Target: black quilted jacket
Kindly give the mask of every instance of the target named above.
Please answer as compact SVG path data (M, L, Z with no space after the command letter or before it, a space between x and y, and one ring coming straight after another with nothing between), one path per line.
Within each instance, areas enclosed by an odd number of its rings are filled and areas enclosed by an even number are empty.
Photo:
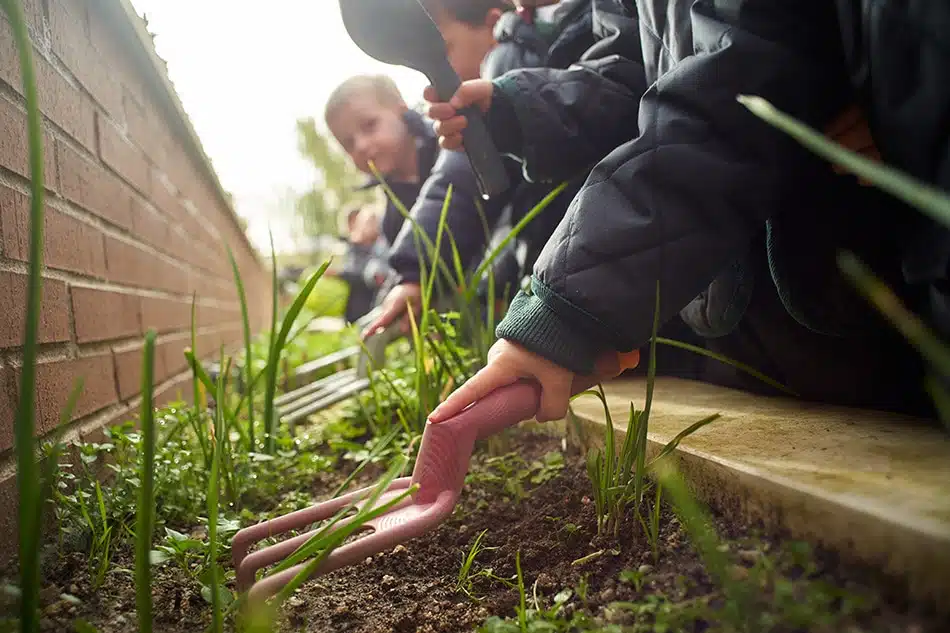
M661 323L670 320L748 249L771 217L829 203L801 183L824 181L829 167L780 132L757 119L735 99L740 94L760 95L788 114L823 129L851 100L835 6L824 0L593 0L593 32L597 40L579 63L565 70L529 69L509 72L498 79L488 123L500 149L523 160L526 174L535 181L557 182L597 163L536 262L530 291L519 294L498 329L499 336L511 339L575 372L588 373L599 351L637 349L650 338L656 289L659 281Z

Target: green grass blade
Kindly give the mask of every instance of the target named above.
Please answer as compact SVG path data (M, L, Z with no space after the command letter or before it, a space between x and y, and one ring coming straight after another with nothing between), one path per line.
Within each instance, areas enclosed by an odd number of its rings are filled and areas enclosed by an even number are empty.
M853 152L830 140L814 129L779 110L766 100L756 96L739 95L736 99L756 116L783 131L816 154L854 173L901 200L917 208L930 217L946 226L950 226L950 196L940 189L916 179L892 167L887 166Z
M212 633L221 633L223 623L217 573L217 554L218 550L217 535L217 524L219 505L219 488L221 449L224 438L224 407L220 404L225 402L225 380L228 372L225 363L222 349L221 358L222 371L218 377L216 387L216 403L214 419L214 435L211 439L212 449L212 458L207 495L208 526L209 544L209 583L211 588L212 610Z
M21 630L25 633L32 633L38 630L39 582L39 551L37 537L40 526L35 523L40 515L40 486L38 466L35 460L35 422L34 418L37 341L41 310L44 209L44 165L42 141L43 137L34 70L32 45L21 5L17 0L3 0L1 6L9 19L19 59L23 90L27 106L27 125L31 187L30 234L28 281L19 400L15 424L15 445L17 465L17 482L19 498L19 541Z
M275 358L275 345L277 334L278 302L279 291L276 254L274 245L272 232L269 228L269 234L272 270L272 309L270 325L270 331L269 350L266 368L264 413L265 453L274 443L270 436L273 431L272 427L274 414L273 407L273 393L268 400L268 389L271 382L271 374L273 374L273 380L276 384L277 362Z
M569 183L565 181L559 185L546 196L526 214L485 258L476 269L472 277L472 283L465 293L474 293L473 288L477 288L477 283L511 241L516 238L527 225L538 215L550 206L550 205L566 187ZM471 300L470 296L467 301Z
M438 225L435 247L435 256L433 260L422 301L423 309L422 318L420 329L423 333L426 332L429 316L429 312L428 308L431 303L433 288L439 256L443 237L446 224L447 212L449 208L452 196L452 185L449 185L442 207Z
M401 429L397 426L393 426L386 434L379 439L367 456L350 474L338 487L331 496L331 498L337 498L349 485L365 468L369 464L381 454L397 436Z
M706 417L694 423L679 433L663 447L663 448L651 461L649 467L651 467L660 460L675 450L683 439L694 433L703 427L720 418L721 414L717 413Z
M141 450L142 454L139 497L137 512L135 572L136 584L136 608L140 633L152 633L151 567L150 556L155 507L154 490L154 468L155 434L153 396L154 358L156 332L150 329L145 336L142 376L141 431Z
M650 415L652 406L656 374L656 354L657 334L659 327L660 297L660 284L658 279L656 285L656 291L654 317L650 342L650 356L648 368L646 396L644 408L638 419L636 450L636 460L634 470L634 503L639 509L642 499L646 466L646 448Z
M797 397L798 393L779 382L769 377L748 365L731 359L725 356L712 351L683 342L663 337L656 337L657 343L689 351L721 362L752 376L761 381L791 396Z
M197 334L196 336L197 323L196 306L197 294L193 293L192 297L191 310L190 344L193 351L197 352ZM201 391L199 387L199 380L197 374L193 373L192 379L193 393L193 397L196 413L200 412L204 404L201 400Z
M880 281L862 261L851 252L841 252L838 258L839 267L845 276L887 320L891 322L903 335L934 367L942 376L950 378L950 348L938 338L934 332L916 315L907 309L893 291Z
M231 265L241 307L245 348L245 357L244 364L246 388L248 424L248 435L249 450L253 452L256 448L254 425L253 378L251 335L247 299L242 277L230 246L228 244L227 251Z
M950 393L941 381L932 375L928 375L925 381L925 387L933 401L939 418L949 432L950 430Z
M276 335L272 333L272 340L268 365L267 381L265 387L264 413L265 417L264 422L266 436L265 445L265 453L273 454L275 443L275 414L274 399L276 395L278 368L281 353L291 328L317 283L330 265L331 260L326 260L310 278L303 288L298 294L284 317L280 331Z
M683 479L667 459L657 463L653 471L658 481L672 501L676 511L687 530L691 541L705 563L706 569L721 586L726 596L725 615L742 629L741 622L747 618L751 618L754 612L748 588L733 578L730 572L730 561L724 550L720 549L720 541L711 520L706 512L690 493Z

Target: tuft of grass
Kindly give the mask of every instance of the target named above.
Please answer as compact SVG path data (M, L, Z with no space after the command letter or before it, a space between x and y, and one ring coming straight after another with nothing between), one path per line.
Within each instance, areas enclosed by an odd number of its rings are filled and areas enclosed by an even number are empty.
M475 599L472 586L474 578L478 575L472 573L476 557L483 551L494 549L483 545L482 540L489 529L485 529L477 535L467 553L463 556L456 583L456 592L462 592L471 598Z
M155 513L154 482L154 467L155 433L153 397L154 359L156 332L150 329L146 334L143 356L141 416L141 447L142 455L140 473L140 491L137 511L135 568L136 588L136 607L140 633L152 633L151 564L150 556Z
M317 271L313 273L293 302L284 317L280 330L272 330L266 374L264 405L265 453L273 454L275 446L275 434L276 408L274 404L281 353L285 345L293 325L316 284L323 275L332 261L327 260ZM276 313L274 319L276 323Z
M689 426L667 443L656 458L648 464L646 460L649 418L651 411L656 373L656 349L660 299L658 282L648 368L646 400L643 412L638 412L632 402L624 442L618 456L615 446L613 421L602 385L596 390L589 390L575 396L593 395L601 401L606 416L605 444L603 449L592 449L588 452L587 463L588 476L591 481L598 522L598 533L612 532L615 538L619 533L619 528L628 507L632 505L642 525L650 527L646 534L652 539L651 546L656 549L654 534L658 534L658 524L654 530L654 514L658 523L659 503L659 496L650 515L649 524L644 521L640 510L644 495L649 486L646 477L650 465L658 459L673 451L681 440L718 418L720 414L714 414Z

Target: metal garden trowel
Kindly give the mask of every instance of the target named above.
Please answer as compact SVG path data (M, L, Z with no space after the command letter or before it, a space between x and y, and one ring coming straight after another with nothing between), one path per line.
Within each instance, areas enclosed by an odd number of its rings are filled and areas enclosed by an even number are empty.
M344 25L353 42L368 55L384 63L408 67L423 73L429 80L441 99L448 101L460 86L460 79L448 62L444 40L429 15L418 0L339 0ZM468 122L463 134L464 147L473 167L481 192L486 198L500 194L509 189L510 183L503 161L492 141L482 115L476 108L470 107L462 111Z

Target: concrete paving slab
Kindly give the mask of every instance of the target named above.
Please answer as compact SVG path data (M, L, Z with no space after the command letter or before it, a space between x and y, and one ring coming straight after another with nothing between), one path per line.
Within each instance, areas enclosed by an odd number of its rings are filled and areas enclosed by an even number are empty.
M692 381L658 377L649 429L650 451L654 453L687 426L714 413L723 416L684 440L676 453L679 468L699 497L724 513L737 513L747 520L761 520L767 528L834 549L846 559L868 564L906 582L909 593L918 598L931 600L950 614L950 487L950 435L917 419L885 413L827 406L781 398L766 398ZM568 434L585 446L603 446L605 418L602 404L594 397L575 399L567 425ZM646 397L644 379L620 379L604 385L619 444L623 439L631 401L641 410Z

